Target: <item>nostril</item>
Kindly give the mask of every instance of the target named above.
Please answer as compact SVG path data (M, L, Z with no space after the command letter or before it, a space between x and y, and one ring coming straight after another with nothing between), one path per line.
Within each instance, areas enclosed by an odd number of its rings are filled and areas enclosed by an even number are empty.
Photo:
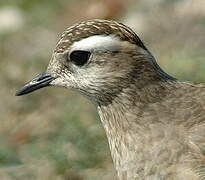
M37 78L36 81L41 81L45 79L52 79L53 78L50 74L46 73L44 73L40 74Z

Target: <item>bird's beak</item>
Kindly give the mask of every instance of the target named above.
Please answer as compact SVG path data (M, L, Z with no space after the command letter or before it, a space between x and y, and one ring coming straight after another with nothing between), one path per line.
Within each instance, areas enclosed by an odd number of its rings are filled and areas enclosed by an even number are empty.
M56 78L52 77L49 73L43 73L39 75L35 77L35 78L28 82L23 86L16 92L16 96L20 96L26 94L27 94L36 90L50 85L51 81L55 79Z

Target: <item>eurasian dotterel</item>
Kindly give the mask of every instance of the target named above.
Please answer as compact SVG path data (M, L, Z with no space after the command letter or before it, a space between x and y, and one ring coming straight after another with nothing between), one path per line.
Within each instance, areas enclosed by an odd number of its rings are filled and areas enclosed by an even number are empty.
M96 19L75 24L64 31L57 44L46 72L36 77L21 88L15 95L22 95L46 86L59 86L75 90L87 97L95 104L107 135L112 158L120 180L131 180L135 179L146 180L200 180L205 179L205 86L201 84L196 85L191 83L181 82L172 77L163 71L156 62L155 59L136 34L128 27L120 23L109 20L100 20Z

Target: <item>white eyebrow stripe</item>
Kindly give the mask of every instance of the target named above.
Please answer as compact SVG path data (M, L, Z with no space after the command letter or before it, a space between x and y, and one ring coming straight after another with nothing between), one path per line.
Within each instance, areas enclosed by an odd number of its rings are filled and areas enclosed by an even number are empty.
M112 35L94 35L76 42L75 41L71 47L71 49L86 50L116 50L120 48L121 46L121 40L119 38Z

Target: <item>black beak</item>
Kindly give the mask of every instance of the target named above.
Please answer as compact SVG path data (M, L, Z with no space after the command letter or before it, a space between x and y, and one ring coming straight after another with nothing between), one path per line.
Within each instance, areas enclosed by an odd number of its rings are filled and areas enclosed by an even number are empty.
M37 76L33 79L20 88L16 93L16 96L20 96L26 94L27 94L36 90L50 85L50 82L54 79L56 79L49 74L47 73L43 73Z

